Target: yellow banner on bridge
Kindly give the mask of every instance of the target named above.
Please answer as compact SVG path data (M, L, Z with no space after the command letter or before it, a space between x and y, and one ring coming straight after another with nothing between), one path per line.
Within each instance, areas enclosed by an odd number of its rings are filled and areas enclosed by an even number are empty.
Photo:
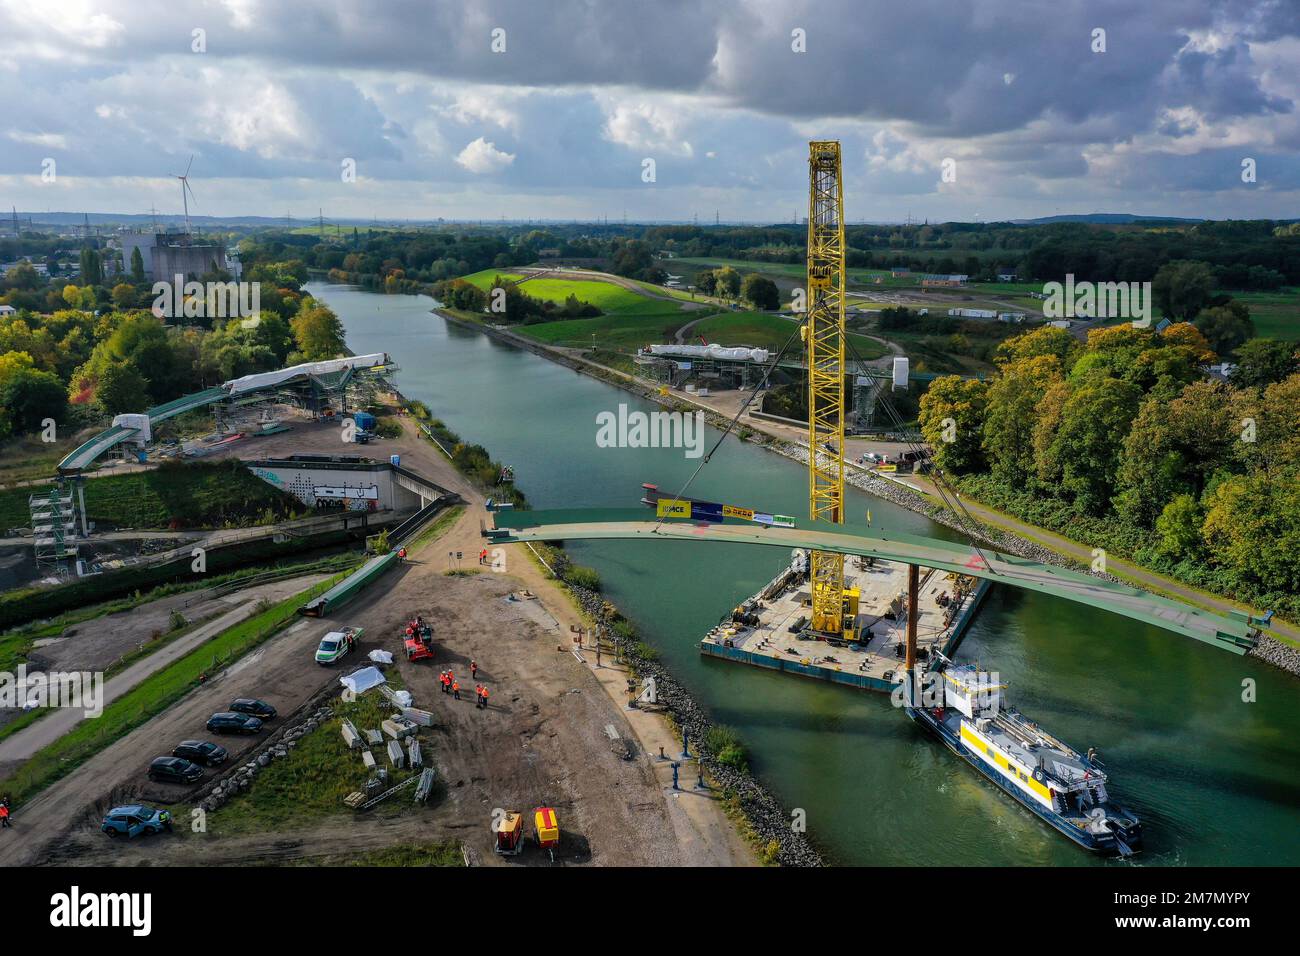
M691 502L687 500L661 498L656 501L656 517L681 518L691 518Z

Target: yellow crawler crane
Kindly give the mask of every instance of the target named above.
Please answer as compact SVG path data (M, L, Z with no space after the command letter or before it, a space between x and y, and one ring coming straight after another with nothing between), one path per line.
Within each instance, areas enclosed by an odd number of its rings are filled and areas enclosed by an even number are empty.
M810 194L807 248L807 319L802 330L807 354L809 433L810 516L813 520L842 524L844 519L845 306L845 246L840 143L836 141L812 141L809 154ZM811 557L812 630L827 635L852 637L857 609L855 595L844 590L844 557L840 553L813 551Z

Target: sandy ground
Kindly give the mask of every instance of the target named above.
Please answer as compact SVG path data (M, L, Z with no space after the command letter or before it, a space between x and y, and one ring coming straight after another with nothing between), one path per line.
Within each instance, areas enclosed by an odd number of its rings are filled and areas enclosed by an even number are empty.
M563 862L611 865L749 865L755 858L724 816L715 795L672 791L669 763L655 758L661 746L671 755L674 742L662 718L626 709L626 676L574 657L569 629L581 622L571 602L516 545L506 548L506 573L477 569L481 499L429 444L415 438L408 422L408 435L367 452L374 457L400 450L405 465L464 496L470 505L454 526L331 620L301 620L178 703L106 749L14 811L14 826L0 838L0 866L51 863L118 864L246 864L332 856L416 841L462 839L480 864L503 863L491 851L489 824L494 808L528 810L541 804L556 807L565 836ZM107 840L96 827L107 806L135 799L171 803L185 800L188 789L147 782L147 762L187 737L204 737L203 721L237 696L261 696L280 710L273 729L335 687L340 670L320 668L310 658L321 635L342 622L367 628L358 657L377 647L396 652L402 676L417 704L436 713L425 746L447 787L445 800L392 818L337 815L304 823L301 829L225 837L207 833L125 843ZM436 659L411 664L400 655L400 625L417 610L435 623ZM490 710L475 710L472 691L456 701L438 691L437 672L449 665L470 687L468 660L476 659L492 692ZM623 761L610 749L606 724L634 742L635 759ZM235 765L261 738L223 737ZM470 575L447 576L447 550L461 550ZM541 602L510 602L507 595L525 588L539 596ZM504 865L529 864L528 854Z

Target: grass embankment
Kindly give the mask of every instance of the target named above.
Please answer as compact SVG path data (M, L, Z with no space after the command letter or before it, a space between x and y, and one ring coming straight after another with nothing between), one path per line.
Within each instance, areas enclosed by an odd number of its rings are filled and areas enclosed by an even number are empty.
M251 787L208 815L208 831L215 835L286 830L326 815L350 816L355 812L342 802L349 793L363 790L366 782L375 773L363 765L360 750L348 750L341 733L342 719L349 719L359 732L378 728L394 711L378 690L369 691L348 702L340 696L329 702L334 714L313 732L301 737L289 756L273 762L258 775ZM421 772L407 767L398 770L390 765L385 749L389 738L385 734L383 746L371 748L378 766L389 769L389 786L396 786ZM412 788L377 806L370 814L395 815L415 808ZM395 669L388 669L385 676L394 689L402 688Z
M148 471L88 479L85 483L86 516L92 521L117 527L142 528L221 528L268 524L304 513L303 506L290 495L257 478L238 460L214 463L167 463ZM0 490L0 528L25 527L30 524L29 497L49 486L30 486Z
M50 619L19 626L0 634L0 671L11 671L26 660L36 640L59 637L68 628L83 622L130 610L172 595L243 581L262 574L273 573L290 576L318 571L332 571L354 568L360 560L354 553L334 555L321 560L280 565L252 567L204 579L168 584L118 599L68 611ZM155 639L176 636L174 631L165 633L160 631L154 635ZM158 648L151 642L146 649L150 653ZM8 725L0 731L1 739L9 729Z
M788 342L798 326L793 320L768 313L733 312L703 318L691 331L692 344L698 343L698 335L711 342L726 346L745 346L768 349L775 354ZM865 335L850 332L848 337L863 360L870 360L882 357L888 351L881 343ZM787 353L787 358L801 359L805 348L796 334Z
M566 319L513 326L511 331L549 345L576 348L591 347L594 340L598 347L618 351L631 352L647 344L673 341L677 331L683 324L709 312L705 310L684 308L689 296L673 301L657 298L642 293L596 278L584 279L543 278L528 280L519 286L520 290L534 298L561 304L571 295L600 309L603 315L589 318ZM488 269L462 278L486 291L498 277L508 280L521 279L521 274Z
M638 314L657 309L662 312L680 311L680 306L672 302L652 298L603 279L593 277L584 279L546 278L528 279L519 285L519 289L530 297L563 305L570 294L608 314ZM488 291L498 277L507 281L518 281L524 277L521 273L489 269L461 277L467 282Z
M415 556L434 540L440 537L453 526L465 511L465 507L457 504L438 513L433 522L417 535L415 539L406 545L409 556Z
M298 594L270 606L226 630L190 653L146 678L138 685L105 707L101 717L82 721L72 731L36 754L0 784L0 791L9 794L17 801L27 799L129 732L165 710L200 684L208 675L229 664L276 634L292 620L301 604L322 593L345 576L341 573Z
M481 445L465 443L439 419L433 417L427 406L417 400L408 402L408 407L413 417L432 433L438 445L448 454L453 465L485 492L503 501L509 501L517 508L527 507L524 494L515 488L513 481L500 481L504 467L501 462L491 459L489 452Z
M37 434L13 436L0 443L0 485L8 486L15 483L36 480L47 481L55 471L57 463L80 444L73 436L62 438L52 443L43 442ZM12 525L0 525L0 531Z

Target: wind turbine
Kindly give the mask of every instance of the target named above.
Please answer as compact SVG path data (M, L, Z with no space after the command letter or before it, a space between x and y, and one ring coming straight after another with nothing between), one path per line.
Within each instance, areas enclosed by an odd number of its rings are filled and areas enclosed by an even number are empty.
M188 180L188 174L192 165L193 159L192 154L186 168L185 174L177 176L173 174L182 184L182 194L187 235L191 233L191 227L188 212L188 197L193 195L192 189L189 185Z

